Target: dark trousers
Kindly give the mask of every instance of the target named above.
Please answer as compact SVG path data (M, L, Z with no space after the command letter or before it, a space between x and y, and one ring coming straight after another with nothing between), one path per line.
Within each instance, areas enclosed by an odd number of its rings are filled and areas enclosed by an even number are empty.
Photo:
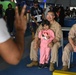
M14 21L7 21L7 26L9 33L13 32L14 25Z
M38 27L38 25L36 23L32 22L32 25L31 23L33 30L34 34L35 34ZM37 23L40 25L41 23L42 22Z
M38 27L36 23L32 22L31 26L32 24L32 30L34 33L35 34Z

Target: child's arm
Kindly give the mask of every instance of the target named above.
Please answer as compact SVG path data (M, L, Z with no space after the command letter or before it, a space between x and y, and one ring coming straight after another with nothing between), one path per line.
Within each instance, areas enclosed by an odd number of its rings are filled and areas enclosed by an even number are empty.
M49 34L50 32L49 36L50 42L55 38L54 32L51 30L50 30Z

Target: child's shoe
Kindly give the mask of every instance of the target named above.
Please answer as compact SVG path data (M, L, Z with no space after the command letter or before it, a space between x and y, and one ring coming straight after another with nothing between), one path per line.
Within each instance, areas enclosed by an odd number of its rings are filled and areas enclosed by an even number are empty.
M44 68L44 64L39 64L39 66L37 67L41 68L39 69Z
M45 68L48 68L49 66L48 62L47 64L46 62L44 65Z

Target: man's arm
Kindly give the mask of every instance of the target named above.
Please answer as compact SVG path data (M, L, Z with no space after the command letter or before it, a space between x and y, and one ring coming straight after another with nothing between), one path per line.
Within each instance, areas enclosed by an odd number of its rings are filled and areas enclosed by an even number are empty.
M59 24L56 29L54 41L53 39L54 44L55 43L61 41L62 36L62 32L61 27Z
M75 36L76 24L72 26L69 32L68 38L69 42L73 48L74 49L76 47L74 42L76 41L72 40L76 37Z
M27 20L25 15L24 17L24 14L26 6L24 6L20 15L19 15L18 11L18 7L16 7L15 14L15 24L16 34L15 38L16 36L15 43L11 38L4 42L0 43L0 54L4 60L10 64L16 65L17 64L18 64L22 57L24 49L24 34L27 27Z
M73 48L73 50L75 46L73 41L72 38L68 38L69 42Z
M35 34L34 43L34 49L37 50L37 49L40 44L39 45L40 42L38 36L40 30L42 30L42 25L40 25L37 29Z

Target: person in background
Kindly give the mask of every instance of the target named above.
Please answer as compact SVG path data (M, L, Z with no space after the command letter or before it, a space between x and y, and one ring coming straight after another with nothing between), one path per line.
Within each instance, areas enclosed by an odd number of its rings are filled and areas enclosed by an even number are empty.
M33 7L32 7L30 12L31 14L32 24L34 35L36 32L36 30L41 23L43 18L43 10L39 5L38 1L34 0L33 5Z
M19 63L22 57L24 50L24 36L27 26L27 18L25 14L24 16L25 9L26 11L26 7L25 4L22 10L20 15L19 16L18 8L16 5L15 14L15 22L14 20L15 24L15 27L16 31L15 35L15 39L13 40L10 35L7 29L6 23L3 18L0 18L0 55L6 62L10 64L15 65Z
M63 66L61 70L66 71L68 71L69 70L68 65L70 58L70 53L72 52L76 52L76 24L74 24L71 28L69 32L68 38L69 42L64 48L63 52L62 57Z
M5 12L5 19L7 23L7 27L10 34L13 32L14 24L15 11L12 7L12 3L11 5L9 2L8 7Z

